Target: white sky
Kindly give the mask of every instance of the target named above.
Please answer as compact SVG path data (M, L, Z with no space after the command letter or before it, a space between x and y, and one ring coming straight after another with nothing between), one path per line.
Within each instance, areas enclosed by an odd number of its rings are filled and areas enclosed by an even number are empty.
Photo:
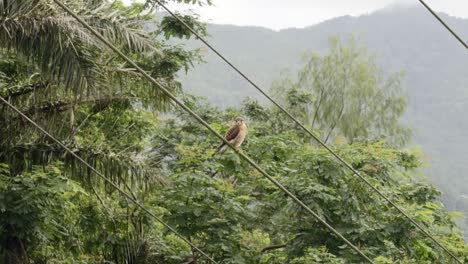
M213 0L215 6L203 7L188 5L169 4L169 7L173 10L177 10L183 12L190 8L200 15L203 21L220 24L249 25L261 26L277 30L290 27L305 27L329 19L339 16L348 15L354 16L369 13L376 10L393 4L410 5L418 5L423 8L418 0ZM437 11L447 13L453 16L468 18L468 0L425 0L427 4ZM125 4L136 0L124 0Z

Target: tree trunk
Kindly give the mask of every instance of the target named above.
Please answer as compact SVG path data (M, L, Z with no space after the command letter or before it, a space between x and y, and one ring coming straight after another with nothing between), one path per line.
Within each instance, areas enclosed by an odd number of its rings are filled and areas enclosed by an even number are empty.
M197 264L198 262L198 256L196 251L193 247L192 249L192 262L190 263Z
M70 125L69 123L70 129L69 127L70 131L70 136L69 136L72 140L74 136L76 131L75 124L75 116L74 112L75 112L74 106L72 106L70 110Z
M4 259L4 264L25 264L29 263L26 250L24 244L21 239L17 237L14 227L10 225L6 227L7 233L7 237L3 241L3 251L5 252Z

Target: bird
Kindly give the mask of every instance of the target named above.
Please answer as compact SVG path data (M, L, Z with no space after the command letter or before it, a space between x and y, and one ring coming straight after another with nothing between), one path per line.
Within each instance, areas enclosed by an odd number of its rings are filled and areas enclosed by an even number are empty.
M225 136L226 141L227 141L237 149L239 149L239 148L245 139L247 134L247 126L245 120L241 117L237 117L235 121L234 125L228 130ZM213 156L217 154L218 153L222 154L226 151L227 147L226 143L222 141L222 143L216 150L213 155Z

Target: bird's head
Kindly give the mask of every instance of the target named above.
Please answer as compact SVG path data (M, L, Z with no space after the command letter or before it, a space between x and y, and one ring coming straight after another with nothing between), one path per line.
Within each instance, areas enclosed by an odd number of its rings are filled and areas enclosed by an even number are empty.
M241 117L237 117L235 120L236 125L240 125L245 124L245 120Z

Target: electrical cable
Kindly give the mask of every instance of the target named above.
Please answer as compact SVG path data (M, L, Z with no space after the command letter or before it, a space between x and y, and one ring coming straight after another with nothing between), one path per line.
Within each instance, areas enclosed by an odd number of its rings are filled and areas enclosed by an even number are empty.
M305 210L313 216L327 228L365 259L368 263L374 263L370 258L365 255L362 251L349 241L316 213L312 210L274 178L261 168L250 158L231 145L224 137L211 127L210 125L178 99L167 89L160 83L152 77L111 43L107 40L93 28L59 0L55 0L53 1L79 22L112 50L131 65L146 78L155 85L168 97L184 110L187 112L212 133L229 146L236 153L245 160L259 172Z
M458 258L427 231L402 209L375 187L366 179L353 167L315 135L303 124L282 106L255 83L229 60L224 56L192 28L167 7L159 0L152 0L158 4L193 34L233 69L277 107L300 127L310 136L342 163L375 192L403 215L418 229L459 263L464 264Z

